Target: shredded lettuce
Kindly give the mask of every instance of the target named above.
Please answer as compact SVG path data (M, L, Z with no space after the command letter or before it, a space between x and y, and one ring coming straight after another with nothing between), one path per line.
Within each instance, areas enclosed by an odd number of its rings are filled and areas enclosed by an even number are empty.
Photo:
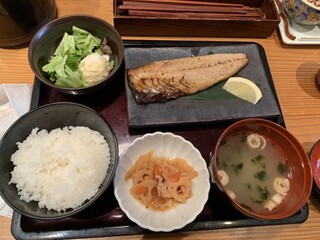
M108 62L108 68L110 72L114 67L114 60L112 60Z
M55 83L56 85L60 87L75 88L81 87L83 85L82 78L79 70L75 71L70 68L66 65L65 70L67 77L62 76L58 77Z
M53 56L49 62L49 63L44 66L43 66L42 70L48 73L51 81L55 81L58 75L59 76L67 77L66 73L65 72L65 64L67 57L68 56L64 56L58 55L57 56Z
M101 42L102 41L98 38L94 36L87 31L74 26L72 28L75 42L77 49L76 47L76 52L78 56L82 56L82 58L83 58L92 52L92 49L96 49L95 48L100 46Z
M85 86L86 82L81 73L79 69L79 64L82 59L91 53L96 51L100 51L101 40L93 35L87 31L79 28L73 25L72 30L72 35L65 33L62 39L48 63L42 67L42 70L48 74L51 81L55 83L58 87L73 88L77 88Z
M54 53L55 56L59 56L58 55L62 56L69 55L74 55L76 51L76 46L74 38L74 36L70 35L67 33L65 33L62 39Z

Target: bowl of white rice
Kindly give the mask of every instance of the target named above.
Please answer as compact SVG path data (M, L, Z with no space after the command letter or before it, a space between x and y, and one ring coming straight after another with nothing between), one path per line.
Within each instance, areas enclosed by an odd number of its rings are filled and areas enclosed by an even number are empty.
M98 113L89 107L75 103L60 102L42 106L25 114L14 123L6 132L0 142L0 192L2 197L8 205L16 211L28 217L40 219L57 219L67 217L78 213L94 203L109 187L112 181L118 161L118 145L116 137L109 123Z

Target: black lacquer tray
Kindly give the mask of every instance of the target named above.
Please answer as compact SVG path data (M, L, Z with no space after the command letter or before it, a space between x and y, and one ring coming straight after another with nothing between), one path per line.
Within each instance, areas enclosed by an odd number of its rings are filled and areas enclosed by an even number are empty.
M159 124L131 129L128 125L128 92L125 85L125 68L123 64L122 70L113 84L95 94L83 96L72 96L63 94L48 87L35 78L31 104L31 108L54 102L62 102L69 101L81 103L93 108L103 116L112 126L119 142L119 151L121 152L127 144L137 137L147 132L162 131L169 131L181 136L193 143L199 150L209 165L209 155L219 136L229 124L238 119L230 119L226 121L218 121L200 124ZM12 219L12 235L18 239L61 239L117 236L141 234L153 234L153 232L141 228L129 220L119 207L113 193L112 186L94 204L84 211L76 215L64 219L47 221L32 219L15 212ZM194 231L221 229L240 227L260 226L301 223L307 220L309 211L307 204L293 216L280 220L263 220L250 218L237 211L215 185L212 184L208 201L200 215L191 223L182 229L174 231L176 233ZM206 46L230 46L245 45L245 43L199 42L186 42L130 41L125 41L125 49L133 48L174 47L192 48ZM263 48L257 45L262 65L276 104L280 114L269 116L260 116L285 126L266 57Z

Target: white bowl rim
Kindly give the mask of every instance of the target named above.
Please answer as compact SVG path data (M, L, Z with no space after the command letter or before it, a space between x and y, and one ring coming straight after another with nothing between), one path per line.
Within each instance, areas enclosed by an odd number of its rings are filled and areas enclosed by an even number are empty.
M313 4L313 3L306 0L302 0L302 2L309 6L309 7L315 9L313 10L318 10L319 11L320 10L320 6L317 6Z

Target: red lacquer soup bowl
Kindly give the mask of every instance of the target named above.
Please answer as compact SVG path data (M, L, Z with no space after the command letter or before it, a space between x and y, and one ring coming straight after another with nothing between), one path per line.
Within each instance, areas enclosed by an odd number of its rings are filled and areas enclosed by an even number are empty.
M310 161L313 174L314 189L316 189L320 194L320 140L318 140L314 145L311 150L310 153Z
M231 125L222 133L213 149L214 154L212 155L211 162L212 170L215 182L220 189L225 193L235 207L239 211L248 216L261 219L282 219L295 214L306 204L312 189L312 174L310 161L308 156L299 142L287 129L271 121L258 118L250 118L236 122ZM320 145L314 152L314 159L320 159ZM320 178L320 169L318 172L318 183ZM317 161L312 163L313 167L317 165Z

